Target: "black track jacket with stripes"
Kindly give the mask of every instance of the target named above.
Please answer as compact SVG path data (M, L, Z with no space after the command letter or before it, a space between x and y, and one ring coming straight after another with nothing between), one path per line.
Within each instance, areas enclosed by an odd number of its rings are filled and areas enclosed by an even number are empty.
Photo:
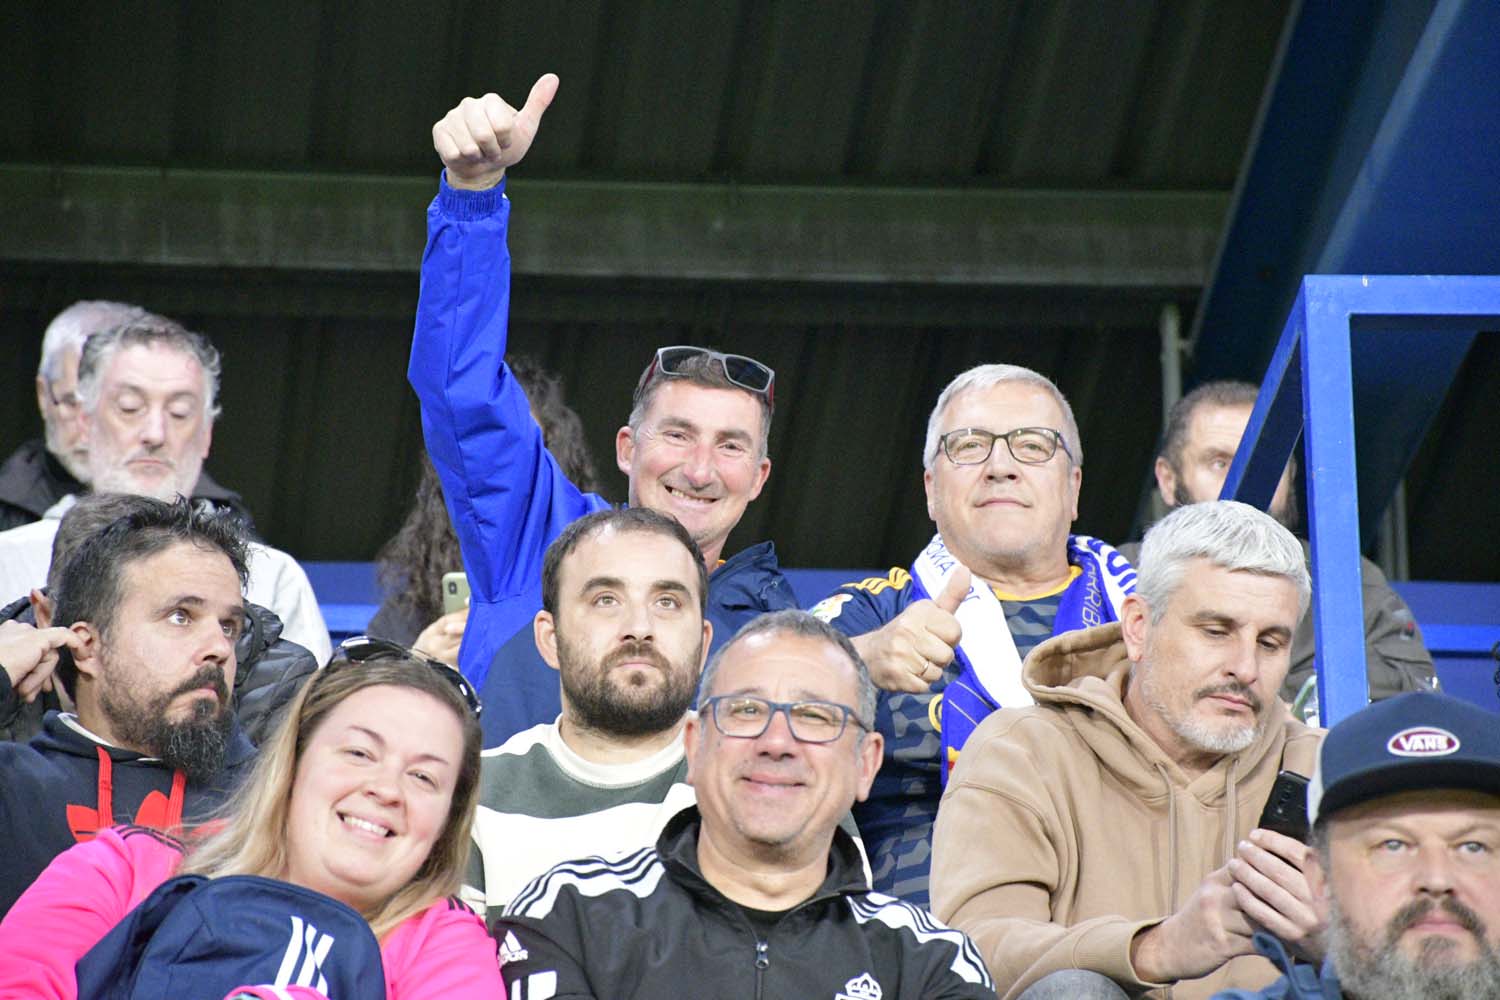
M768 933L759 932L745 911L706 881L696 859L701 816L693 806L669 820L655 847L608 859L597 857L560 864L525 887L491 928L499 947L510 1000L612 1000L704 997L767 1000L953 1000L995 997L990 977L975 947L965 935L942 924L923 909L870 891L855 842L843 830L835 830L827 877L813 896L781 916Z

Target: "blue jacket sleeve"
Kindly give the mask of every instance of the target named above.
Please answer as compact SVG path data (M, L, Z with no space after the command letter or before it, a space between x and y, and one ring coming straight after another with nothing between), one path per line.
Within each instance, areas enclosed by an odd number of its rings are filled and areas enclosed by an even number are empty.
M442 482L450 517L459 538L471 590L471 613L460 658L465 674L484 673L495 651L514 633L516 623L482 609L538 590L543 554L550 543L570 521L607 505L599 496L581 493L564 475L547 450L524 393L505 364L510 274L506 235L510 204L502 186L480 192L454 190L444 181L428 212L428 239L422 263L420 292L408 377L419 398L426 447Z

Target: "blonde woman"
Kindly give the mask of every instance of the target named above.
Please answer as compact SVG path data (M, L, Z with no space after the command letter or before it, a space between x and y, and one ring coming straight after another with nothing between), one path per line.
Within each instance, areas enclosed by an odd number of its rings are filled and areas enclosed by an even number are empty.
M453 669L392 644L362 638L346 644L331 664L310 678L214 832L184 842L140 827L116 827L60 855L0 923L0 998L90 999L89 976L106 964L106 981L117 982L141 956L114 954L116 924L139 925L138 904L159 905L158 887L178 875L202 875L206 887L227 876L255 876L275 882L250 882L249 908L274 907L281 891L334 906L377 940L387 1000L505 997L493 942L479 919L454 899L464 872L477 791L481 738L474 692ZM190 980L200 995L318 998L341 973L328 935L291 911L259 923L293 930L249 945L255 964L224 967L228 982ZM232 913L225 925L255 927L248 914ZM369 980L373 954L361 969L343 971Z

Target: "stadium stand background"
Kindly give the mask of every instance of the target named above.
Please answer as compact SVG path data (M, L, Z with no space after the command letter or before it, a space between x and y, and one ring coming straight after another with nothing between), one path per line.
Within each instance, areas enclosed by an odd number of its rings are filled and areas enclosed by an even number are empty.
M50 314L80 296L134 300L204 330L225 353L224 407L208 468L247 499L269 541L307 560L367 560L398 524L415 481L419 429L404 375L425 206L436 182L428 126L457 96L492 89L517 99L541 70L564 80L542 140L515 179L513 344L562 375L603 471L635 377L656 344L705 342L759 356L778 370L777 470L730 545L773 537L789 566L904 565L929 532L918 472L922 421L940 386L978 361L1012 360L1053 374L1078 411L1087 457L1079 530L1119 540L1139 526L1162 404L1161 327L1174 314L1198 347L1183 363L1186 386L1206 375L1259 379L1298 274L1315 267L1434 36L1486 15L1482 3L1227 4L1035 5L665 3L390 5L367 0L350 4L9 5L0 66L0 341L13 361L0 375L0 451L37 432L31 385L39 334ZM1500 576L1499 337L1482 334L1458 369L1405 476L1411 577L1490 582ZM1500 214L1489 169L1469 188L1445 178L1443 212L1402 201L1414 247L1444 240L1458 271L1500 272ZM1482 69L1457 95L1492 104L1500 42L1473 31ZM1490 151L1496 135L1468 137Z

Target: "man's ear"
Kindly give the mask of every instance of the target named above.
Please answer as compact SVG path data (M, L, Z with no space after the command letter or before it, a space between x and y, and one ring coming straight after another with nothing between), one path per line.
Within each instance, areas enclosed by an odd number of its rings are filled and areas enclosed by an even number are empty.
M82 641L82 649L73 652L74 663L80 677L86 676L97 681L102 665L102 641L97 627L88 622L77 622L67 627Z
M1150 608L1146 601L1138 594L1131 594L1126 596L1122 604L1119 615L1127 656L1132 663L1139 663L1143 659L1150 617Z
M1310 848L1303 862L1303 873L1313 897L1313 906L1320 919L1326 924L1329 918L1331 889L1328 879L1328 874L1323 867L1320 852L1314 848Z
M706 618L703 621L703 634L702 649L700 653L700 662L698 666L699 676L701 677L703 669L710 655L710 648L712 643L713 631L713 625L711 621Z
M685 724L684 737L684 744L687 767L686 782L691 786L694 782L697 767L696 762L699 756L699 746L701 734L705 723L702 717L695 712L689 714Z
M628 425L618 428L616 439L616 451L617 469L628 476L631 472L635 443L633 430Z
M51 626L54 609L53 603L44 590L35 588L30 591L29 598L37 628L47 628Z
M534 641L543 660L554 670L559 669L555 623L553 616L547 610L540 610L535 616L533 622Z
M1163 505L1170 509L1174 504L1174 498L1176 494L1177 476L1171 465L1166 458L1158 456L1154 464L1154 471L1159 494Z
M877 731L865 734L858 749L858 766L856 780L855 801L860 802L866 801L875 777L883 760L883 735Z
M36 399L39 413L45 418L47 411L46 405L49 399L49 393L47 384L45 379L40 373L35 376L35 383Z

